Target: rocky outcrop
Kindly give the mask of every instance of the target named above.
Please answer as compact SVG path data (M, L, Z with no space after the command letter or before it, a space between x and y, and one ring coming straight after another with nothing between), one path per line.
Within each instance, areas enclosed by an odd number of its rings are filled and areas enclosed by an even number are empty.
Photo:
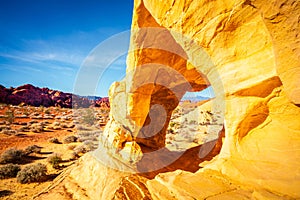
M300 116L299 99L300 61L299 57L300 45L299 25L300 13L300 2L293 0L274 0L267 3L261 0L243 0L235 1L219 0L213 1L135 0L130 49L127 60L127 72L125 80L112 84L110 91L111 112L109 121L102 136L98 153L88 162L84 162L85 157L80 163L81 168L89 169L109 183L115 176L120 184L106 186L84 182L86 175L80 175L77 167L69 176L79 175L70 183L76 183L79 191L84 191L87 199L135 199L130 194L138 194L147 199L296 199L300 198L300 150ZM165 141L166 129L173 111L186 91L201 91L211 85L216 95L214 106L216 110L223 114L225 135L220 153L210 161L202 162L197 172L175 171L159 174L146 180L135 182L130 180L128 173L144 173L157 170L177 160L174 154L165 153ZM199 157L204 160L216 143L208 143L199 149ZM118 170L105 175L96 169L100 166ZM140 163L148 157L147 170L139 169ZM94 187L101 188L99 196L94 197ZM159 154L162 161L167 161L163 165L154 158ZM76 200L78 192L72 189L71 193ZM186 160L197 161L192 157L185 156ZM65 187L69 182L64 182L60 185Z
M92 105L98 107L104 107L109 108L109 102L108 98L98 98L97 100L93 100L69 93L65 93L60 91L48 89L49 88L41 88L28 84L14 88L6 88L0 85L0 102L8 104L17 105L21 104L35 106L42 106L46 107L53 106L68 108L77 107L88 107Z

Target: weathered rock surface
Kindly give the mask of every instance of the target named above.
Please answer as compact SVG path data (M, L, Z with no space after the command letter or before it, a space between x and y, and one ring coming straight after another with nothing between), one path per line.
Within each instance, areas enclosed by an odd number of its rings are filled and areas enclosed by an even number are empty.
M111 109L110 120L101 139L103 154L95 155L97 159L86 155L79 164L57 188L75 184L77 189L67 190L70 197L77 199L81 198L80 191L85 191L84 196L89 199L265 199L300 199L300 110L299 106L300 94L299 84L300 78L300 37L299 32L300 2L295 0L272 0L267 3L261 0L240 0L236 1L222 0L211 1L135 0L130 51L127 60L127 74L125 80L113 84L110 91ZM136 175L132 178L128 173L137 172L147 172L138 167L149 155L147 171L156 170L160 160L167 160L174 154L158 154L164 151L166 130L171 114L186 91L199 91L210 85L213 87L216 97L216 108L224 114L225 137L221 151L213 160L200 163L202 168L195 172L186 172L188 169L159 174L147 180ZM213 146L207 144L205 149L200 150L199 156L206 160L206 155ZM55 189L39 197L45 197L59 193ZM192 156L185 156L186 160L192 161L197 160ZM150 155L158 155L160 159L152 160ZM113 184L104 185L103 181L110 183L116 180ZM111 167L118 170L114 171L107 168Z

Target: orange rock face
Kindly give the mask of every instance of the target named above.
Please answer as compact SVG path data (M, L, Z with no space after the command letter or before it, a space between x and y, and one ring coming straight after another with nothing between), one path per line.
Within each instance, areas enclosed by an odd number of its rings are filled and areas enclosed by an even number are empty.
M275 0L267 3L260 0L241 0L237 1L221 0L211 1L135 0L132 26L131 45L127 60L127 73L125 79L112 85L110 91L111 112L110 119L103 134L98 152L94 153L95 159L100 159L100 164L90 158L91 170L96 169L98 165L103 165L126 172L122 173L110 172L124 178L117 187L110 186L108 192L103 184L97 185L105 191L109 198L122 199L129 199L134 191L143 197L155 199L233 199L293 199L300 198L299 190L300 186L300 110L299 106L300 96L299 82L300 78L300 37L299 33L300 3L295 0ZM195 173L178 170L174 172L162 173L151 180L135 181L127 173L140 172L138 167L145 157L164 149L166 130L172 113L186 91L200 91L211 85L216 95L215 106L224 116L225 137L221 151L212 161L201 163L201 168ZM88 193L95 186L86 182L82 188ZM150 161L149 165L157 166L164 167ZM91 194L87 194L90 199L98 199ZM112 175L106 175L105 178L109 181ZM80 177L75 181L80 187ZM72 174L78 173L78 166ZM102 195L99 199L106 199ZM164 160L171 158L166 156ZM81 165L89 165L82 162Z

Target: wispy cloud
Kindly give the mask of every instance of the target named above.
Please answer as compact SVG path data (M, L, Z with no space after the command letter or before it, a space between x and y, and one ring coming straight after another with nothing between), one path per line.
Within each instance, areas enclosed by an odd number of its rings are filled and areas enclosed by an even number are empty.
M105 84L101 84L100 91L106 93L110 84L118 75L118 73L125 73L126 54L129 46L129 38L120 38L116 41L110 42L109 39L103 37L105 34L109 36L105 29L100 29L95 31L89 32L78 31L66 36L61 36L53 38L43 39L34 39L28 40L22 39L19 43L19 49L11 48L6 48L5 52L0 46L0 70L3 72L11 71L11 74L5 73L0 74L0 79L11 80L10 86L15 81L4 77L9 76L21 78L23 74L30 75L25 80L39 80L39 83L44 84L50 88L52 83L55 88L63 87L66 88L73 88L74 82L78 81L78 76L81 72L85 73L83 83L87 85L80 93L86 92L90 94L94 91L90 92L91 84L91 80L95 80L93 84L95 85L104 72L105 74L104 80ZM117 33L117 30L109 30L108 32ZM87 67L91 69L85 71L81 69Z
M0 65L2 70L7 70L17 72L23 72L31 74L34 73L39 73L43 71L39 69L34 67L28 66L20 66L16 67L15 65L7 64L2 64Z

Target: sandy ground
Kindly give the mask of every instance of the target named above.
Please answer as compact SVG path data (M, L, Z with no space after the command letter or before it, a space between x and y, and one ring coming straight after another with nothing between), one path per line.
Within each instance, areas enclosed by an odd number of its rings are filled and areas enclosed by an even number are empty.
M31 145L37 145L42 147L41 154L29 154L34 158L27 163L21 164L21 168L34 163L42 163L47 165L47 172L49 180L45 182L24 184L18 183L16 178L0 179L0 199L9 200L25 200L30 199L52 183L52 180L67 167L73 164L76 161L71 160L74 146L78 146L82 143L77 142L66 144L56 144L48 142L50 138L57 138L61 143L65 137L72 135L76 135L77 131L76 127L64 127L57 130L46 128L41 133L36 133L29 131L24 132L20 131L15 135L7 135L0 131L0 154L10 148L24 149ZM25 111L31 114L33 113L37 113L41 116L45 115L46 108L25 107L20 107L8 108L14 110L15 116L13 124L7 124L7 119L3 117L8 109L7 105L0 105L0 120L1 126L9 126L13 130L17 130L26 123L34 120L38 123L46 121L50 125L56 122L69 125L74 123L74 118L68 117L67 116L72 116L73 110L69 109L49 108L47 113L52 115L54 119L34 119L30 117L22 118L20 117ZM59 169L55 169L48 163L47 158L54 153L58 153L62 158L62 162ZM97 127L89 128L97 131ZM98 130L102 130L100 126Z

